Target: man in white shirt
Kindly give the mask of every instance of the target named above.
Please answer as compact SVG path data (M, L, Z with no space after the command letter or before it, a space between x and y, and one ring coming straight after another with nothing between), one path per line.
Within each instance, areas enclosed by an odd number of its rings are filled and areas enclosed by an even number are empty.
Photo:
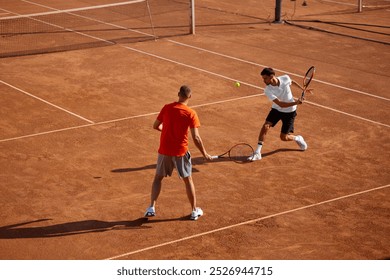
M294 122L297 114L296 112L297 106L303 103L304 98L294 99L290 86L293 84L297 86L302 90L303 89L298 83L294 81L287 75L275 77L275 71L271 68L264 68L261 73L263 80L266 85L265 90L265 95L273 102L272 107L261 129L258 140L258 144L256 152L248 159L252 161L261 160L261 150L266 136L271 127L274 127L281 119L282 125L280 136L281 141L295 141L299 146L302 151L306 150L308 146L301 135L294 135Z

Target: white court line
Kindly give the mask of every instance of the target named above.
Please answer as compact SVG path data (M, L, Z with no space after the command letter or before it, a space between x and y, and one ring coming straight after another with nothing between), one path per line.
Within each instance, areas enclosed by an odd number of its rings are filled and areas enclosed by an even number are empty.
M139 115L120 118L106 121L99 122L91 124L82 125L59 129L43 132L26 135L15 137L5 139L1 139L0 142L5 142L27 138L50 134L60 132L66 131L88 127L101 125L118 122L128 120L151 116L154 115L158 115L159 112L154 112L150 113L142 114ZM256 94L254 95L234 98L226 100L221 101L217 101L204 104L196 105L190 107L194 108L201 107L228 102L232 102L237 101L243 99L250 98L262 95L264 94Z
M348 3L336 1L328 0L322 0L323 2L327 2L337 4L343 5L354 6L359 6L356 4Z
M257 86L229 77L219 74L200 68L183 63L167 58L157 55L140 50L126 46L123 46L124 48L147 55L166 61L190 68L199 71L225 79L227 79L233 81L238 81L242 84L258 89L264 89L264 88ZM321 108L336 112L352 117L356 118L383 126L388 127L390 127L390 125L378 122L362 117L348 113L326 106L307 101L304 102ZM384 99L381 97L375 96L374 97L380 98ZM249 96L252 97L256 95L254 95Z
M15 137L5 139L1 139L0 142L6 142L16 140L44 135L76 129L112 123L133 119L155 115L158 115L159 112L152 112L154 113L149 113L126 117L110 120L95 123L84 125L76 126L60 129L43 132L32 134ZM390 127L390 125L385 124L368 119L358 116L341 111L325 106L311 102L306 101L304 102L321 108L339 113L351 117L355 118L382 126L386 127ZM228 102L232 102L250 98L258 97L264 95L264 94L257 94L218 101L201 104L191 106L192 108L196 108L214 105L216 104L220 104Z
M120 45L121 47L146 55L150 56L173 63L189 68L222 78L227 79L233 81L238 81L242 84L259 89L264 89L261 87L257 86L229 77L213 72L193 66L189 65L170 59L150 53L126 46ZM3 142L31 137L47 134L68 130L81 128L87 125L81 125L83 126L78 126L44 132L5 139L0 140L0 142ZM310 102L305 102L325 109L333 111L363 120L384 126L389 128L389 125L377 122L355 115L351 114L328 107ZM181 45L194 48L200 50L240 61L247 63L257 65L261 65L252 62L229 56L204 49L189 45L184 44L171 40L166 40ZM136 116L128 117L96 123L86 119L85 120L93 124L97 125L135 118L142 116L152 115L156 113L153 113ZM366 93L328 83L326 83L332 86L339 87L344 89L358 92L364 94L369 95L373 97L385 99L385 98L380 97ZM195 106L197 107L226 102L242 99L241 97L237 99L230 99L225 101L221 101ZM61 108L42 99L39 100L52 105L62 110L66 109ZM252 95L242 98L248 98L260 95ZM81 117L69 111L66 112L76 116ZM298 76L298 75L283 71L286 73ZM99 40L110 42L103 39L99 38ZM6 84L14 88L17 88L8 84ZM26 1L25 2L33 3L34 2ZM82 35L83 33L76 32ZM39 99L38 97L32 96L33 97Z
M241 81L238 80L224 75L213 72L194 66L190 65L177 61L167 58L157 55L144 51L127 46L121 46L123 47L130 50L146 55L154 57L159 59L162 60L177 64L181 66L184 66L188 68L194 69L198 71L202 72L215 76L232 81L238 81L242 84L250 86L257 89L264 89L264 88Z
M57 9L47 6L32 2L24 0L21 0L21 1L32 4L47 8L54 10L53 12L50 12L50 15L54 14L65 13L72 14L72 12L86 11L89 10L103 8L109 8L113 6L118 7L118 6L127 5L129 4L129 1L125 2L121 2L110 5L111 4L99 5L86 7L67 9L63 10ZM21 18L26 17L30 18L31 17L35 17L45 15L47 15L47 12L42 12L40 13L36 13L24 15L13 16L5 18L3 19L13 19L23 17ZM147 1L145 0L134 0L130 3L137 3Z
M5 142L27 138L50 134L60 132L72 130L77 129L94 126L100 125L117 122L127 120L139 118L154 115L156 115L160 112L153 112L155 113L151 113L134 116L117 119L95 123L71 127L48 131L44 132L36 133L22 136L5 139L0 140L0 142Z
M337 201L366 193L383 189L390 187L390 184L362 191L347 195L342 196L335 198L312 204L281 212L263 217L249 220L244 222L239 223L223 227L193 235L178 239L162 243L152 246L129 252L104 259L107 260L112 260L121 258L147 251L158 248L177 243L191 239L194 239L202 236L209 235L214 233L231 229L237 227L258 222L264 220L284 215L307 209Z
M305 103L311 104L311 105L326 109L328 110L342 114L365 121L370 122L374 124L379 125L390 128L390 125L389 125L375 121L365 118L355 115L348 113L335 109L325 106L308 101L305 101Z
M260 67L268 67L267 65L263 65L258 63L242 59L224 54L216 52L202 48L190 45L173 40L169 39L163 39L165 40L175 44L198 50L216 55L226 58L241 62L255 66ZM369 96L375 98L382 99L390 102L390 98L388 98L372 94L362 91L342 86L316 79L313 79L313 81L324 84L334 87L349 91L358 93L360 94ZM280 69L274 68L274 70L278 71L294 76L298 77L303 78L303 75L299 75L295 73L290 72Z
M229 102L241 100L245 99L250 98L256 97L264 95L264 93L260 94L258 94L250 95L242 97L236 98L227 99L220 101L216 101L202 104L190 106L193 108L203 107L212 105L221 104L227 102Z
M231 56L209 50L202 48L190 45L173 40L167 39L163 39L163 40L179 45L209 53L223 57L231 59L249 64L261 67L267 67L264 65ZM314 81L335 87L365 95L376 98L385 100L390 102L390 98L374 95L366 92L341 86L331 83L316 79L313 79ZM96 38L87 34L73 30L67 28L67 30L75 32L79 34L112 44L112 42L101 38ZM100 21L92 18L84 17L97 22L128 30L126 27ZM51 9L54 10L59 10L54 8L29 1L25 0L21 1ZM299 77L304 77L295 73L290 72L275 68L275 70L283 72L287 74ZM151 56L155 56L151 53L144 52L128 47L121 45L123 47L146 54ZM154 36L151 34L145 33L137 31L138 30L128 29L134 32L141 33L145 35ZM171 60L167 59L166 60L185 66L189 67L188 65ZM237 79L228 78L230 80L237 81ZM204 70L207 73L212 74L214 73ZM248 84L239 80L243 84ZM76 15L75 16L83 17L84 16ZM220 77L227 78L226 77L221 75ZM200 70L199 68L193 67L198 70ZM156 55L155 57L162 58Z
M94 122L81 116L74 113L61 107L47 101L23 90L12 85L1 80L0 79L0 83L1 83L16 90L25 94L40 101L58 109L74 116L78 118L88 122L88 123L93 124Z
M40 4L25 0L20 0L22 1L31 4L35 5L56 11L60 13L62 12L70 14L77 17L83 18L100 23L110 26L119 28L125 30L131 30L131 31L139 34L146 35L151 37L155 37L154 35L140 31L133 29L128 28L118 25L111 23L106 22L96 19L85 16L80 15L78 14L72 13L72 11L80 9L81 8L66 10L62 10L58 9L48 6ZM93 38L104 42L109 43L114 45L115 43L112 42L101 38L92 36L75 30L70 29L66 29L66 30L71 31L84 36ZM143 2L146 0L134 0L133 3ZM102 5L98 6L93 6L93 9L100 7L107 6L105 5ZM122 2L122 4L125 4L130 2ZM59 26L63 29L64 27ZM19 15L22 16L24 15Z
M32 20L43 23L47 25L51 26L64 30L76 33L77 34L82 36L87 37L94 39L98 41L102 41L109 44L114 45L115 43L95 36L89 35L85 33L80 32L72 29L66 28L62 26L57 25L53 23L50 23L46 21L40 20L37 18L31 18L31 20ZM23 15L15 13L12 14L16 14L18 16L23 16Z
M172 43L194 49L231 59L249 64L261 67L267 67L264 65L231 56L209 50L191 45L190 45L173 40L167 39L161 39ZM349 91L355 92L361 94L376 98L385 100L390 102L390 98L379 96L358 90L345 87L341 86L331 83L316 79L312 79L314 81ZM131 29L118 25L105 22L91 18L75 14L73 15L85 18L104 24L111 26L116 27L127 30L131 30L131 31L154 37L154 35L147 33L141 32L137 30ZM87 34L70 29L67 30L75 32L80 35L84 35L85 36L94 38L98 40L112 44L112 42L101 38L96 38ZM36 3L26 0L21 0L24 2L54 10L58 10L58 9ZM295 73L290 72L275 68L275 70L283 72L287 74L299 77L304 77ZM238 81L242 84L247 84L244 82ZM239 81L236 79L230 79L232 80ZM120 45L124 48L126 46ZM150 53L144 53L150 55ZM188 65L182 64L180 64L186 66Z
M248 224L267 219L287 214L321 205L372 191L389 187L389 185L380 187L348 195L317 203L309 205L263 217L224 227L206 232L171 241L138 250L115 256L107 259L116 259L138 253L183 241L195 238L217 232ZM115 122L158 114L158 112L129 117L114 120L95 123L86 119L91 124L45 132L7 139L1 140L0 141L1 142L24 138L29 137L46 134L68 130ZM235 79L192 66L187 65L170 59L164 58L135 49L127 47L128 49L178 64L187 67L233 81L238 81ZM389 127L387 125L383 124L367 119L340 111L324 106L312 103L310 103L316 106L357 118L378 124ZM256 94L258 95L249 96L204 104L193 106L194 107L209 106L209 105L239 100L239 99L250 98L261 94ZM67 112L73 115L80 117L71 112L59 107L39 98L32 96L44 102ZM382 98L377 96L342 87L341 88L354 91L372 96L378 98ZM243 82L242 83L256 88L261 88L256 86ZM332 84L328 84L337 87L337 85ZM9 86L16 88L10 85ZM218 54L223 56L222 54ZM238 60L240 59L234 58Z

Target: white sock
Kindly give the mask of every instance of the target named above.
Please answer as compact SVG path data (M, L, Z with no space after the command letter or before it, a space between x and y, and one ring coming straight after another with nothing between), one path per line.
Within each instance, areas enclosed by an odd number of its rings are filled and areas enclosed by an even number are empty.
M262 145L262 141L260 144L260 141L255 152L256 153L261 154Z

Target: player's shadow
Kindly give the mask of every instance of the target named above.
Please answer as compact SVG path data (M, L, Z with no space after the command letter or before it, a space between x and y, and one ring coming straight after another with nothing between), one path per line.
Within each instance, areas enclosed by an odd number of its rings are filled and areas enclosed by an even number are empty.
M145 170L155 170L156 168L156 164L149 164L151 165L147 165L138 167L131 167L112 169L111 172L116 173L120 173L133 172ZM214 161L207 161L202 157L191 158L193 165L192 173L193 172L199 172L199 171L196 167L196 165L202 165L207 163L211 163Z
M156 164L153 164L144 166L136 167L119 168L111 170L111 172L116 173L121 173L132 172L145 170L152 169L156 169Z
M149 219L144 217L129 221L112 221L88 220L41 226L32 226L26 227L26 225L49 221L52 219L43 219L0 227L0 239L13 239L36 238L49 238L74 235L94 233L116 230L143 229L148 229L150 224L156 223L176 221L189 221L189 215L180 218L164 219L159 220L157 219Z
M279 148L281 149L276 149L276 150L264 153L262 153L262 158L273 155L277 153L292 152L301 152L303 151L299 149L283 148Z
M216 159L209 161L206 160L202 157L195 157L197 158L192 158L193 167L192 171L195 173L200 171L195 167L198 165L220 162L225 161L232 161L227 157L225 157ZM151 169L156 169L156 164L152 164L150 165L135 167L119 168L111 170L111 172L116 173L122 173L139 171ZM301 152L301 149L281 148L270 152L262 153L262 158L273 155L277 153L292 152ZM244 158L237 161L234 163L239 163L244 164L251 163L251 161L247 161L247 156L244 157Z

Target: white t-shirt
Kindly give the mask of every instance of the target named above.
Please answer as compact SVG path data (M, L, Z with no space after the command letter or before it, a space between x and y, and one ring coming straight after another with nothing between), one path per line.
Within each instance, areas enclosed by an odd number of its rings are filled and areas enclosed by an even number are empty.
M292 102L296 101L294 100L290 86L292 82L289 76L287 75L283 75L276 78L280 81L280 85L278 86L267 85L265 88L265 95L272 101L277 98L279 101L284 102ZM297 106L296 105L284 108L280 107L280 106L273 102L272 104L272 108L274 108L281 112L291 112L295 111Z

